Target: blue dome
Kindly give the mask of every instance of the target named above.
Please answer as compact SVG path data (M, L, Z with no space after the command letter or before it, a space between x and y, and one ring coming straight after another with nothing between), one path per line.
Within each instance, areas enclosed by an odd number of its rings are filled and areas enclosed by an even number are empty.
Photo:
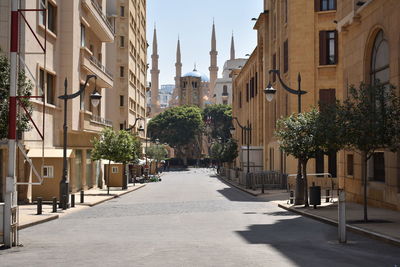
M209 82L209 80L208 76L200 72L195 69L191 72L189 72L183 75L182 77L200 77L202 82Z

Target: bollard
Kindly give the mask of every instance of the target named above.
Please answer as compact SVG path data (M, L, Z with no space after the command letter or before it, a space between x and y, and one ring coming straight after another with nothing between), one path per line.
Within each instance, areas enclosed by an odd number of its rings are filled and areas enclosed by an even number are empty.
M325 202L328 203L330 200L330 191L328 188L326 191L326 198Z
M346 221L345 202L345 191L343 190L339 190L339 195L338 214L338 238L340 243L346 243L347 240L346 235Z
M290 204L294 204L294 191L290 191Z
M71 208L75 207L75 194L71 194Z
M67 209L67 203L68 199L67 201L67 195L63 195L62 204L62 209L65 210Z
M52 211L53 213L57 212L57 199L58 198L54 197L52 199L53 208Z
M42 213L42 197L38 197L37 200L37 215L41 215Z
M264 193L264 183L262 183L262 186L261 191L263 195Z
M82 191L84 190L80 191L80 203L84 203L84 191Z

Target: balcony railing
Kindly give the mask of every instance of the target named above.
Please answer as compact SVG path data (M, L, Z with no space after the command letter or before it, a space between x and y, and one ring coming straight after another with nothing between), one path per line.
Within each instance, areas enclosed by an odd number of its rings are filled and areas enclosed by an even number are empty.
M114 30L113 27L106 17L106 15L102 12L102 8L100 6L97 1L93 0L91 0L91 2L94 7L104 22L113 34L114 34Z
M101 70L108 76L109 76L110 79L113 79L113 76L111 72L103 65L102 64L97 58L91 55L89 56L89 60Z
M104 125L110 127L112 127L112 121L106 119L102 117L92 114L91 119L91 121Z

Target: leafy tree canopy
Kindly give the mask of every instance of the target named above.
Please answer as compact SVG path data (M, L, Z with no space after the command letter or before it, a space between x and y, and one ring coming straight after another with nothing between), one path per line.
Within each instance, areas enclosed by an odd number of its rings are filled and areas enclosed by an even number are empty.
M137 137L132 135L126 131L122 130L116 132L111 128L105 128L102 132L99 138L96 138L92 141L94 148L90 157L94 160L98 160L103 159L126 164L126 163L134 161L138 159L141 151L141 145L140 141Z
M209 127L211 131L211 136L215 141L219 138L225 140L230 138L230 128L232 124L232 110L231 106L227 105L219 104L215 104L213 105L208 105L203 111L203 119Z
M1 54L1 48L0 50L0 139L7 138L8 134L8 117L9 101L10 79L10 65L8 59L5 55ZM20 71L18 75L18 88L17 95L22 96L30 96L33 86L29 79L25 75L25 71ZM21 109L21 112L18 113L17 122L17 130L21 132L30 130L29 119L28 115ZM32 113L32 107L30 103L29 99L20 99L30 114Z
M359 89L352 86L349 87L350 97L341 105L341 110L342 126L345 132L345 143L351 148L359 150L366 154L366 159L370 158L376 149L386 148L395 151L399 149L400 143L400 98L395 93L394 87L389 85L385 85L378 82L372 85L361 83Z
M223 143L214 143L211 147L211 157L221 162L227 162L229 163L233 161L238 155L238 147L237 142L233 139L229 139L227 142Z
M147 128L152 140L158 139L162 143L166 143L173 147L180 147L194 142L196 137L201 135L203 128L203 124L200 107L192 106L179 106L168 109L154 117L149 123Z
M166 159L167 152L166 148L162 145L156 144L157 145L152 145L146 149L146 153L148 157L156 160L159 161Z

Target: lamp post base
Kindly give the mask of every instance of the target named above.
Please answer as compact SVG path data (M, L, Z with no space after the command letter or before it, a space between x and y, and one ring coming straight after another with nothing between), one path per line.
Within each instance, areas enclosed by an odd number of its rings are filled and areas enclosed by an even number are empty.
M67 208L69 207L69 183L65 180L61 180L60 183L60 199L59 197L60 208L66 209ZM65 204L65 208L64 207Z

